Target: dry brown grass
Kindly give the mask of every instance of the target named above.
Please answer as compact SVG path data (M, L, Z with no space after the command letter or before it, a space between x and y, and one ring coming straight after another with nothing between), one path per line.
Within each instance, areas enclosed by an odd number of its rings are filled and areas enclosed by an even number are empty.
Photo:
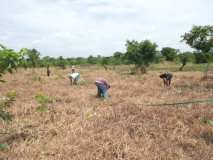
M0 141L9 145L8 149L0 151L0 158L12 160L19 159L31 160L32 159L48 159L52 160L71 159L77 159L81 160L88 159L98 159L103 160L124 159L139 160L143 159L150 160L156 159L213 160L213 125L203 123L202 118L206 117L213 120L213 104L195 104L184 107L162 106L148 107L143 104L181 101L186 100L207 98L213 95L213 84L212 80L206 81L201 81L202 72L175 72L171 89L165 89L158 76L160 72L150 72L145 75L129 75L113 71L105 71L101 69L93 67L85 67L80 70L81 76L85 81L79 86L70 86L67 76L68 70L62 70L54 69L52 77L46 77L45 70L37 69L35 74L33 75L31 70L22 70L12 75L9 74L4 77L8 82L0 85L0 96L4 96L8 91L15 90L18 94L15 103L6 110L13 114L15 119L10 123L6 123L0 120ZM110 98L106 100L101 100L96 98L96 88L94 84L95 78L100 76L104 77L109 80L111 87L109 92ZM41 92L53 98L53 102L49 103L47 112L40 112L36 110L38 104L35 99L35 95ZM2 132L9 132L6 138Z

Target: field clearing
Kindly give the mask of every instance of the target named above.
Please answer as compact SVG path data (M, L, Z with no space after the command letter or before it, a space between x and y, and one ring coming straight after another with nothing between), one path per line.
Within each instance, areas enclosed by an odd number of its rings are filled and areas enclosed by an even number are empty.
M211 79L205 81L201 80L203 73L199 71L177 72L173 73L174 75L171 88L167 89L163 87L163 83L159 77L160 71L150 71L144 75L130 75L125 73L121 70L105 70L99 67L91 66L78 68L81 74L81 81L79 86L70 86L67 75L70 70L52 69L52 76L47 78L45 69L27 70L19 70L17 73L4 75L4 78L7 82L0 85L0 98L13 90L17 92L16 101L6 110L14 115L13 121L9 123L0 120L0 141L9 144L8 148L4 150L0 150L0 158L11 160L18 159L30 160L33 159L51 159L49 160L77 159L81 160L88 159L105 159L109 160L118 159L126 159L137 160L144 159L149 160L158 159L177 160L181 159L186 160L213 160L213 124L206 123L205 119L213 120L213 104L195 104L184 106L147 106L146 104L156 104L168 102L174 102L185 101L193 99L205 99L213 97L213 80ZM94 82L97 77L104 77L110 82L111 86L109 93L110 97L105 100L96 98L96 89ZM47 104L47 111L42 112L37 109L39 104L34 97L39 94L43 94L51 97L51 102ZM15 136L7 138L7 141L3 141L4 133L14 133Z

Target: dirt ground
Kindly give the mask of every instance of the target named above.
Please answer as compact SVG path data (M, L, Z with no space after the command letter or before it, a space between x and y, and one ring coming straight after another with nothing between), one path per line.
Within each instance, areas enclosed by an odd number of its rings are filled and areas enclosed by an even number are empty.
M133 75L127 74L121 70L106 70L96 67L82 67L77 69L81 72L81 80L79 86L71 86L69 83L68 74L70 69L63 70L57 69L52 69L52 75L47 78L45 69L27 70L20 70L16 73L12 74L8 74L3 77L7 82L0 84L0 97L5 96L7 92L15 91L17 94L16 101L9 107L5 109L14 116L12 122L5 122L0 119L0 142L9 145L6 149L0 150L0 159L16 160L35 160L39 159L48 160L65 160L69 159L88 160L100 159L101 160L125 159L134 160L161 160L213 160L213 125L206 120L213 121L213 104L194 104L174 106L148 106L148 104L155 104L175 102L190 100L205 99L213 97L213 80L201 80L202 72L173 72L172 88L163 88L163 83L159 77L160 71L150 71L145 75ZM110 97L105 100L96 98L96 87L93 83L97 77L103 77L107 79L111 85L109 92ZM38 111L39 103L34 96L41 94L51 97L51 102L48 102L46 111Z

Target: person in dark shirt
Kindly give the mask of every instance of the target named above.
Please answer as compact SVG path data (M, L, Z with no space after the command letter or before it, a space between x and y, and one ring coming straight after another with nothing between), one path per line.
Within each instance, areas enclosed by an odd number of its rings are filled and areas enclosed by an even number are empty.
M51 72L48 64L47 66L47 76L49 77Z
M167 72L162 74L161 73L160 78L163 79L164 85L165 86L169 87L171 84L171 82L173 75L170 73Z

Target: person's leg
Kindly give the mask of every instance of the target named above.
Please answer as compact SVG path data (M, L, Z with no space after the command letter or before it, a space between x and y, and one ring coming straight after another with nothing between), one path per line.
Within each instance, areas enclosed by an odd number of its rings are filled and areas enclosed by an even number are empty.
M80 75L79 74L76 78L76 85L78 83L80 79Z
M163 78L164 86L164 87L167 86L167 82L165 78Z
M70 81L70 85L74 84L73 83L73 78L71 77L69 77Z
M106 98L108 97L108 93L106 87L103 92L103 97Z
M171 85L172 78L173 76L172 75L170 76L169 85Z
M169 87L171 83L171 76L169 76L166 78L167 82L167 86Z
M99 84L97 83L96 82L97 92L97 97L101 97L101 89Z
M80 75L79 75L77 76L76 76L74 80L74 84L77 85L80 78Z
M77 79L75 77L73 84L77 85Z
M98 92L97 95L98 97L102 97L107 98L108 95L106 86L102 84L97 84L99 83L96 84Z
M166 82L166 86L169 87L169 80L167 78Z
M101 97L101 90L97 85L97 97Z
M102 85L101 88L101 96L105 98L109 97L108 96L107 89L105 85Z

